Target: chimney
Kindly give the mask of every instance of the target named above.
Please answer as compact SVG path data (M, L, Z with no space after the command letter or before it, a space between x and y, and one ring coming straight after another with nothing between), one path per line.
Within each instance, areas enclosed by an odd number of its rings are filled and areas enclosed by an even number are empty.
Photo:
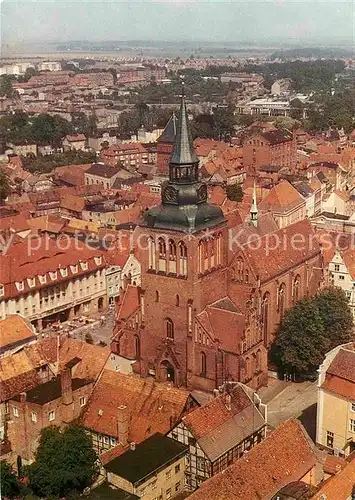
M121 405L118 407L117 416L117 425L118 437L118 441L120 445L125 446L128 444L129 428L129 413L128 409L126 405Z
M65 367L61 373L60 376L61 389L62 399L62 403L65 405L69 405L74 402L73 401L72 384L72 379L71 368Z
M26 401L26 392L21 392L20 395L20 402L23 403Z

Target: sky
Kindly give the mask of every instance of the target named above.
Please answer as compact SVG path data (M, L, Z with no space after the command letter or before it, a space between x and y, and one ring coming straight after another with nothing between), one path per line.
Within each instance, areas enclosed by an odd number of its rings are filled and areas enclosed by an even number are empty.
M263 44L276 40L297 43L331 42L335 44L355 40L355 0L188 0L138 0L77 0L76 2L63 0L0 0L1 39L3 43L24 43L28 41L119 40L196 41L227 42L225 41L247 42L252 40Z

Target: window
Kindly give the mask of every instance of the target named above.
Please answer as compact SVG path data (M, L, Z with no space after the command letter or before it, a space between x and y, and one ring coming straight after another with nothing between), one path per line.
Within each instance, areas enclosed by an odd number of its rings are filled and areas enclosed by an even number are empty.
M203 457L197 457L197 469L200 470L204 470L204 465L205 461Z
M349 422L349 431L355 433L355 419L350 419Z
M345 276L343 275L339 275L339 280L345 280Z
M168 470L166 473L166 479L170 479L171 477L171 470Z
M206 354L203 352L201 352L201 374L202 376L206 376Z
M295 303L299 300L300 290L300 277L301 276L297 275L293 282L292 291L292 297L293 303Z
M339 264L335 264L334 268L335 272L339 272L340 270L340 265Z
M46 282L46 275L39 275L39 280L41 284L47 283Z
M180 489L181 485L180 481L176 483L175 486L175 492L178 492Z
M138 335L136 335L134 336L135 344L135 358L138 359L140 358L140 339Z
M155 490L157 487L157 480L154 480L151 484L152 490Z
M1 284L0 287L0 297L4 296L5 292L4 285Z
M110 444L113 446L117 445L116 444L116 439L113 437L111 437L110 440Z
M177 464L175 467L175 474L179 473L180 471L180 464Z
M187 276L187 248L185 243L183 242L179 242L178 246L179 250L179 274L183 276Z
M86 262L81 262L80 265L81 265L81 269L85 271L86 270L88 269L88 263Z
M334 433L329 431L327 431L327 447L332 448L333 448L334 440Z
M70 266L70 267L72 274L76 274L78 271L78 266L76 265L72 266Z
M167 318L166 321L166 334L167 338L172 339L174 339L174 326L173 321L169 318Z
M49 414L49 421L51 421L55 420L55 411L50 411Z
M107 444L109 444L109 437L108 436L104 436L103 440L104 438L104 443Z
M159 302L159 291L156 291L155 294L155 302Z
M192 437L188 437L188 444L192 446L196 446L196 439Z
M15 417L19 417L19 412L17 407L13 407L13 414Z
M62 277L67 277L68 273L68 269L66 268L61 268L60 271Z
M351 411L354 412L355 412L355 402L352 402L351 405Z
M79 403L81 407L85 406L86 402L86 397L81 397L79 401Z
M98 257L94 257L95 264L98 266L101 265L102 261L102 257L100 256Z
M278 290L277 299L277 301L278 311L280 315L280 319L282 319L284 314L285 306L285 294L286 288L285 284L281 284Z
M35 412L31 412L31 418L32 422L35 422L36 424L37 420L37 413Z
M56 280L57 278L57 273L56 271L54 272L49 272L49 273L51 280Z
M28 285L31 289L32 288L35 286L35 278L29 278L27 279Z
M171 488L170 488L166 490L166 499L170 499L171 497Z
M21 282L17 282L15 283L16 285L16 289L17 287L18 291L23 291L24 289L24 282L22 281Z
M176 306L179 307L180 301L179 295L177 293L176 298Z

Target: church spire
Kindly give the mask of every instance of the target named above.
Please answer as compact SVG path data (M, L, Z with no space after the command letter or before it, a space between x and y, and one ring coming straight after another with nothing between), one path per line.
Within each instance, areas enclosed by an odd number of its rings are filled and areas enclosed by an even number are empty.
M255 226L257 226L258 216L257 200L256 195L256 184L255 179L254 179L252 204L250 211L250 217L251 223Z
M180 116L177 124L176 137L173 151L170 160L171 166L187 166L198 163L198 159L194 149L190 129L189 130L188 118L185 100L184 83L182 81L182 91L180 107Z

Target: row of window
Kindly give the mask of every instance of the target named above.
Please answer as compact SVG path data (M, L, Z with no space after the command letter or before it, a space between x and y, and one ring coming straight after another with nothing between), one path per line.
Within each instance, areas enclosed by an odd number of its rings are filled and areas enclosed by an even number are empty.
M157 241L158 255L156 251L156 243L153 238L149 238L148 243L148 251L149 269L183 276L187 276L187 249L186 245L183 241L179 241L177 245L174 240L170 239L167 240L160 236Z
M48 419L50 422L55 420L56 416L55 411L53 410L48 413ZM37 422L37 413L33 411L31 413L31 421L35 423ZM86 397L82 397L79 399L79 403L80 407L81 407L85 406L86 402ZM17 407L13 407L13 416L17 418L19 417L19 410Z
M36 285L36 277L26 279L29 288L34 288ZM15 285L18 291L24 291L25 282L23 281L16 281ZM58 279L58 271L49 272L48 273L50 280L54 281ZM38 279L40 284L45 284L47 281L47 275L45 274L43 275L38 275ZM68 268L60 268L59 271L61 277L68 277ZM69 266L72 274L78 273L78 265L72 265L74 266ZM88 268L88 262L80 262L80 266L83 271L86 271ZM94 257L95 263L97 265L102 265L102 256L99 257ZM4 296L4 285L0 284L0 296Z

